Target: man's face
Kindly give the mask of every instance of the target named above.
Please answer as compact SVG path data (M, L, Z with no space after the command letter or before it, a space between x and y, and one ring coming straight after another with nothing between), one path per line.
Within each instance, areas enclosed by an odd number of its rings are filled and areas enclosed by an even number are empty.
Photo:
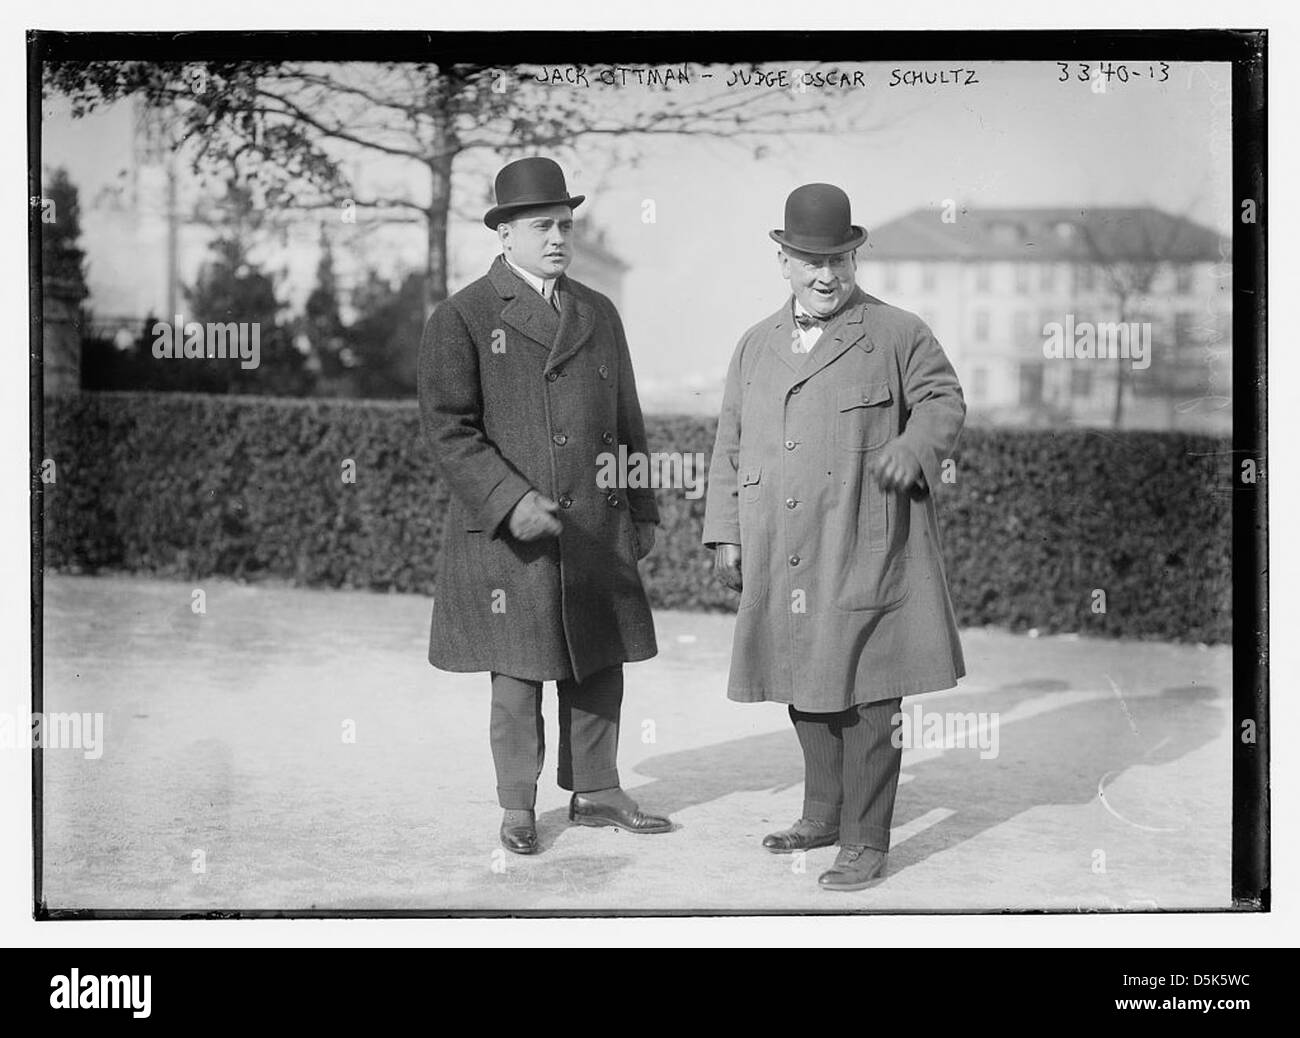
M518 267L540 278L547 279L558 277L569 265L572 259L571 240L573 225L572 210L565 204L525 210L513 219L498 225L498 234L506 257Z
M793 294L806 311L815 316L828 317L840 309L849 299L856 285L856 253L849 252L828 256L806 253L783 247L778 254L782 274L790 283Z

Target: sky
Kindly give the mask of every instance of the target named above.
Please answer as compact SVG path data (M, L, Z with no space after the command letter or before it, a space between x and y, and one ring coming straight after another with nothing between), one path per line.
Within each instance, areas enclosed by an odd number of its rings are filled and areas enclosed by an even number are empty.
M570 191L591 193L580 211L606 232L609 245L631 266L625 283L623 314L638 378L652 394L671 386L719 384L739 335L779 305L785 294L768 231L781 225L785 196L797 185L821 180L843 186L852 200L854 221L871 228L917 208L940 206L950 198L960 206L1157 206L1226 233L1231 226L1230 73L1227 65L1173 63L1166 68L1135 58L1127 84L1112 77L1099 92L1093 80L1079 81L1081 64L1071 61L1064 83L1059 62L969 62L839 65L838 69L862 72L862 88L829 92L832 102L866 114L873 127L859 132L816 135L779 132L764 138L761 159L739 144L694 138L650 138L640 147L638 163L613 167L599 150L560 155L570 172ZM87 199L109 181L129 154L129 114L110 110L74 123L58 102L46 104L43 164L66 166ZM458 221L450 236L455 289L485 268L496 251L495 236L474 220ZM316 251L295 245L283 259L292 281L309 284ZM905 72L955 70L948 83L895 85ZM647 88L624 87L628 111L656 101ZM407 173L370 162L361 176L388 182ZM411 239L410 263L421 261L421 238L416 230ZM810 69L816 63L794 55L784 66ZM827 96L812 88L798 100L811 104ZM595 184L589 183L583 164L604 170ZM694 85L673 87L684 94L707 87L698 76ZM788 124L793 131L808 125L795 110ZM654 221L645 222L646 201L654 204ZM93 304L112 312L112 301L93 299ZM709 90L727 73L718 67ZM488 156L483 177L498 163Z

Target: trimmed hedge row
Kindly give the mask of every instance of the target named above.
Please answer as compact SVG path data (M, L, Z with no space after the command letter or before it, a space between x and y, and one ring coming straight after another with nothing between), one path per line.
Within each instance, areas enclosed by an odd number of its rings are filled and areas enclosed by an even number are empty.
M54 460L57 481L45 486L44 560L49 570L128 570L185 579L216 575L248 580L279 579L302 585L429 593L433 587L447 491L436 481L414 404L169 394L83 393L46 402L44 457ZM1231 640L1230 476L1226 441L1171 433L1051 432L969 428L955 456L956 482L936 490L954 607L962 624L1187 641L1221 642ZM655 607L706 610L734 609L735 596L713 582L700 537L704 504L677 490L660 490L663 525L655 552L641 565ZM651 449L710 454L715 423L699 417L647 417ZM1105 592L1105 612L1094 612L1095 589ZM356 482L344 481L350 463Z

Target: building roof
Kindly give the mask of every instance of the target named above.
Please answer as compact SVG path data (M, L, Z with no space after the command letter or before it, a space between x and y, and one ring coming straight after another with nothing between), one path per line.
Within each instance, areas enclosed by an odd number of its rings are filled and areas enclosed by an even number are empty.
M939 208L922 208L873 229L860 257L867 260L939 259L951 260L1090 261L1101 262L1158 260L1174 262L1216 261L1230 257L1230 240L1207 227L1151 207L1120 208L1010 208L957 210L955 222L945 223Z

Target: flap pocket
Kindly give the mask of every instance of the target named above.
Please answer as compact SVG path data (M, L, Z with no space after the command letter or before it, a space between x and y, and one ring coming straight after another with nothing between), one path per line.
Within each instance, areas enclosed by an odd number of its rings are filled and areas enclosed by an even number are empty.
M761 466L753 466L742 471L740 481L742 486L749 486L757 484L761 481Z
M891 403L893 397L888 381L879 381L841 388L838 393L838 410L842 412L856 408Z

